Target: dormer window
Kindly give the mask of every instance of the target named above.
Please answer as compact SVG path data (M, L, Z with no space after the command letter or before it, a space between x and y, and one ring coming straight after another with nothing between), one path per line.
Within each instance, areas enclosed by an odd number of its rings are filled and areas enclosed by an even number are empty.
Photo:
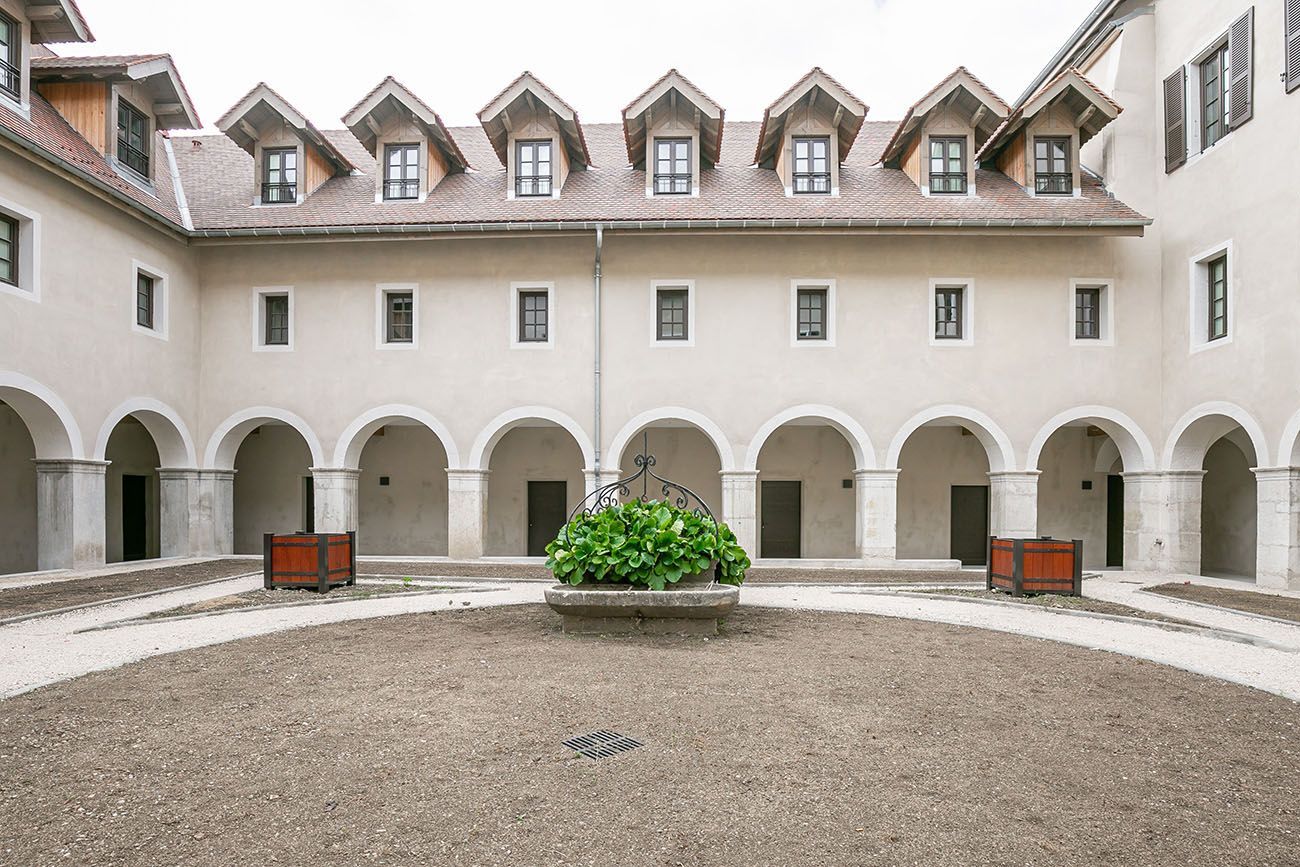
M289 148L268 148L264 150L264 177L261 200L263 204L297 203L297 148Z
M675 195L690 194L692 190L691 149L691 140L687 138L655 139L655 156L654 191L656 195L670 194Z
M1066 195L1073 193L1073 179L1070 160L1071 139L1067 137L1036 137L1034 141L1035 179L1035 191L1039 194Z
M22 87L21 76L21 27L16 21L0 11L0 90L15 100L20 100Z
M944 194L965 194L967 190L966 137L930 137L930 170L929 189L931 193Z
M149 178L149 124L145 115L128 102L119 96L117 114L117 158L118 162L145 178Z
M814 194L831 192L831 178L829 158L830 144L828 137L795 137L793 141L794 158L793 191L800 194L810 193Z
M391 200L417 199L419 195L419 146L415 144L394 144L385 146L384 193L384 199Z
M550 140L534 140L530 141L517 141L516 146L516 195L520 197L541 196L550 196L552 192L552 144Z

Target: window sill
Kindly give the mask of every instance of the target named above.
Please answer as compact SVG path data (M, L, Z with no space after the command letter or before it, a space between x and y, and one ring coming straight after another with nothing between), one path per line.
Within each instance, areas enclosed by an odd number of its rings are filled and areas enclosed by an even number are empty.
M1230 333L1223 337L1197 343L1192 345L1189 350L1189 355L1194 355L1199 353L1229 345L1233 342L1233 335Z
M39 303L39 296L35 293L17 284L10 283L6 281L0 281L0 293L8 294L33 302Z
M253 348L253 352L280 353L293 352L293 345L265 344L259 344Z
M942 338L931 336L929 343L931 347L942 348L964 348L974 346L974 341L973 337L954 338Z
M409 342L390 342L387 341L379 343L376 347L377 350L386 351L402 351L418 349L418 342L413 341Z
M161 341L167 342L169 338L166 333L155 328L147 328L136 323L132 323L132 328L133 332L148 336Z

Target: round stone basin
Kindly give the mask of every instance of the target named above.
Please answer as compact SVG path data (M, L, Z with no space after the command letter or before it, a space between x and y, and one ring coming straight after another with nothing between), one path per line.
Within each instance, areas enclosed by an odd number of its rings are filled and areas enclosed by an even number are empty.
M677 585L662 591L634 588L630 585L583 583L576 585L557 584L544 590L546 603L562 617L562 628L567 633L597 633L693 634L716 635L718 620L733 611L739 601L739 587L727 585L698 583Z

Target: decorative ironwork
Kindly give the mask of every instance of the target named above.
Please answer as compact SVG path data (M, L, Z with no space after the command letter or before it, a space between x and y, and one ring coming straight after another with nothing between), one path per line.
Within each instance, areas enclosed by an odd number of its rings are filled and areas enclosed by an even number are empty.
M262 183L262 200L263 204L296 203L296 183Z
M659 499L683 510L687 510L693 500L697 505L691 510L697 515L712 520L715 525L719 523L707 503L697 494L685 486L658 475L653 469L656 465L656 457L648 453L648 433L643 432L643 441L641 451L633 460L637 470L632 475L598 487L580 501L569 514L565 524L573 521L579 515L591 515L621 503L624 498L633 496L634 487L638 481L643 491L634 496L642 502ZM653 479L661 496L654 498L650 495Z

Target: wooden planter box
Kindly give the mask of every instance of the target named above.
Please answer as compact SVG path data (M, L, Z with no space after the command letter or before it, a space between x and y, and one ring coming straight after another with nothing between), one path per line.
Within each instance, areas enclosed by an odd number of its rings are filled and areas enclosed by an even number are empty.
M324 593L334 586L355 584L355 532L312 534L264 534L264 587L268 589L279 587L313 588Z
M1029 539L1006 539L991 537L986 578L986 589L1006 591L1017 597L1030 593L1051 593L1076 596L1081 596L1082 544L1080 540L1065 541L1047 538Z

